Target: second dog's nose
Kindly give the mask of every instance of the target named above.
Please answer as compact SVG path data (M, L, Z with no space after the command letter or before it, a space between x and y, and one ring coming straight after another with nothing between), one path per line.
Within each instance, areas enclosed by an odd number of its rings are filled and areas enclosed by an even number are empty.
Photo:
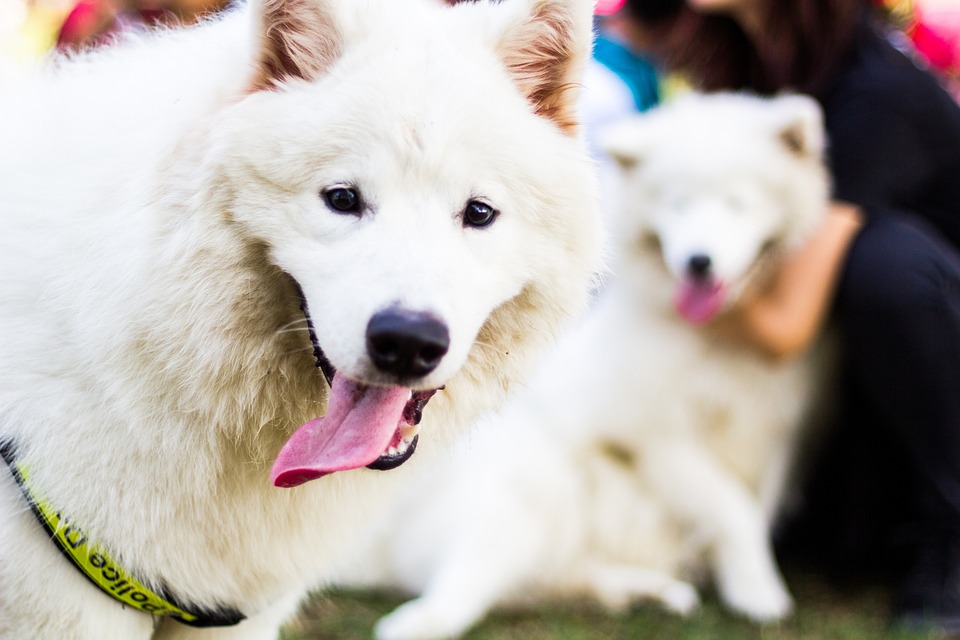
M688 270L690 274L696 277L704 277L709 273L712 265L712 261L709 255L703 254L695 254L689 258L688 265Z
M387 309L374 315L368 324L366 332L367 351L374 365L382 372L393 374L401 378L421 377L433 371L439 364L449 347L449 333L446 325L430 314L399 309Z

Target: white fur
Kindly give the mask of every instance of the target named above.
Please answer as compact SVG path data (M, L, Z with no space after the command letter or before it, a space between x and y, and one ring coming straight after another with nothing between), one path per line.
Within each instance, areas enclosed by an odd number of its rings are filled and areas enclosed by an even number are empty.
M292 15L301 10L336 46L286 76L264 74L262 23L248 7L197 28L153 34L71 60L58 60L0 99L0 260L0 438L14 438L42 495L145 581L201 606L231 605L251 618L235 628L200 631L121 607L88 584L44 535L6 471L0 473L0 638L13 639L272 638L306 589L326 581L353 549L398 484L478 413L495 405L567 318L582 308L599 253L597 195L584 146L559 116L556 96L548 109L525 99L536 82L509 69L530 52L529 30L553 28L571 55L541 64L565 83L576 77L590 48L590 0L528 0L449 7L427 0L289 0ZM447 385L425 408L419 450L403 468L389 472L347 470L290 490L270 486L269 467L294 428L324 412L327 387L314 362L297 294L285 271L301 283L324 350L340 373L374 385L387 382L367 361L363 336L371 313L396 303L440 316L451 332L451 348L437 369L415 385L421 389ZM358 218L328 211L318 192L340 182L358 185L371 209ZM502 212L490 228L465 228L459 216L467 200L482 197Z
M808 236L825 210L828 184L822 162L819 111L811 100L793 96L771 101L736 95L689 98L618 126L608 139L614 155L626 168L614 274L595 307L561 342L526 389L513 396L501 414L479 424L473 445L462 449L450 483L424 478L425 488L400 506L379 549L386 558L367 559L368 583L394 585L420 595L377 623L380 640L421 640L460 635L494 606L547 596L588 594L614 609L647 597L683 614L696 606L699 596L689 580L706 571L712 573L725 604L756 621L779 619L791 610L791 600L770 551L769 532L801 425L814 397L818 355L780 364L716 336L713 326L698 327L682 321L670 304L676 281L674 258L686 250L709 251L726 276L742 286L761 275L761 250L769 241L791 248Z

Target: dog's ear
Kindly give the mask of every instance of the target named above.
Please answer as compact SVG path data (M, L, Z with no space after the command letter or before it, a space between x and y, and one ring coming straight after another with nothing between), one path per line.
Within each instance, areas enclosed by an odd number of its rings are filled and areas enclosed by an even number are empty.
M619 165L622 170L633 170L642 164L647 151L648 143L651 133L646 121L649 117L645 115L635 115L603 129L599 139L600 146L605 153Z
M810 97L799 95L784 95L774 99L775 109L773 113L775 130L778 139L790 152L800 156L815 158L820 158L824 152L825 138L822 112L817 102Z
M273 88L290 79L314 80L322 74L340 54L341 43L329 2L322 0L260 0L254 4L257 8L257 33L256 67L251 88L257 90Z
M521 92L534 107L536 113L555 122L564 132L573 135L577 125L576 108L582 72L592 48L592 22L593 2L589 0L517 0L507 3L523 9L521 15L516 16L502 33L498 45L500 55Z

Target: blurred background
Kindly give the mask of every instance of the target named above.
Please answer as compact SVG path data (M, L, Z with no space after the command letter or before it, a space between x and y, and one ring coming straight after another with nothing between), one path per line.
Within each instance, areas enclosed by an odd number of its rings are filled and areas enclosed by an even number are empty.
M37 58L56 48L92 46L108 41L111 35L123 29L152 24L192 23L204 15L227 8L231 0L3 0L0 4L0 54L7 65L13 65ZM882 0L917 48L933 66L960 83L960 0ZM604 17L615 16L623 5L623 0L598 0L597 15Z

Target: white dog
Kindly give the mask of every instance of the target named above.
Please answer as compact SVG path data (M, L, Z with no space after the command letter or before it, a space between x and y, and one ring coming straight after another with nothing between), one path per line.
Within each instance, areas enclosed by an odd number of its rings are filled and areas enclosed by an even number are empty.
M772 262L807 238L825 212L829 184L822 161L821 115L814 101L798 96L767 101L742 95L693 96L625 123L609 133L608 149L625 169L615 275L586 319L561 341L528 389L511 398L502 414L478 428L475 442L454 465L452 482L423 479L438 496L430 499L428 486L401 505L380 550L387 560L373 564L369 583L393 585L421 595L378 622L377 635L383 640L438 638L459 635L495 605L531 596L590 594L614 609L644 597L659 600L673 611L688 612L699 601L695 588L682 580L707 571L714 574L721 597L733 609L759 622L788 614L792 602L770 550L769 530L799 429L816 387L814 355L782 364L716 336L714 320L732 307L745 287L756 285Z
M570 315L581 312L599 259L599 217L593 171L573 119L579 74L591 47L590 0L516 0L449 7L433 0L266 0L196 28L151 35L71 60L60 60L19 87L0 91L0 257L0 391L0 586L0 638L11 639L272 638L307 588L327 580L390 499L389 489L410 471L381 472L412 455L422 410L423 439L410 467L441 450L442 440L500 401Z

